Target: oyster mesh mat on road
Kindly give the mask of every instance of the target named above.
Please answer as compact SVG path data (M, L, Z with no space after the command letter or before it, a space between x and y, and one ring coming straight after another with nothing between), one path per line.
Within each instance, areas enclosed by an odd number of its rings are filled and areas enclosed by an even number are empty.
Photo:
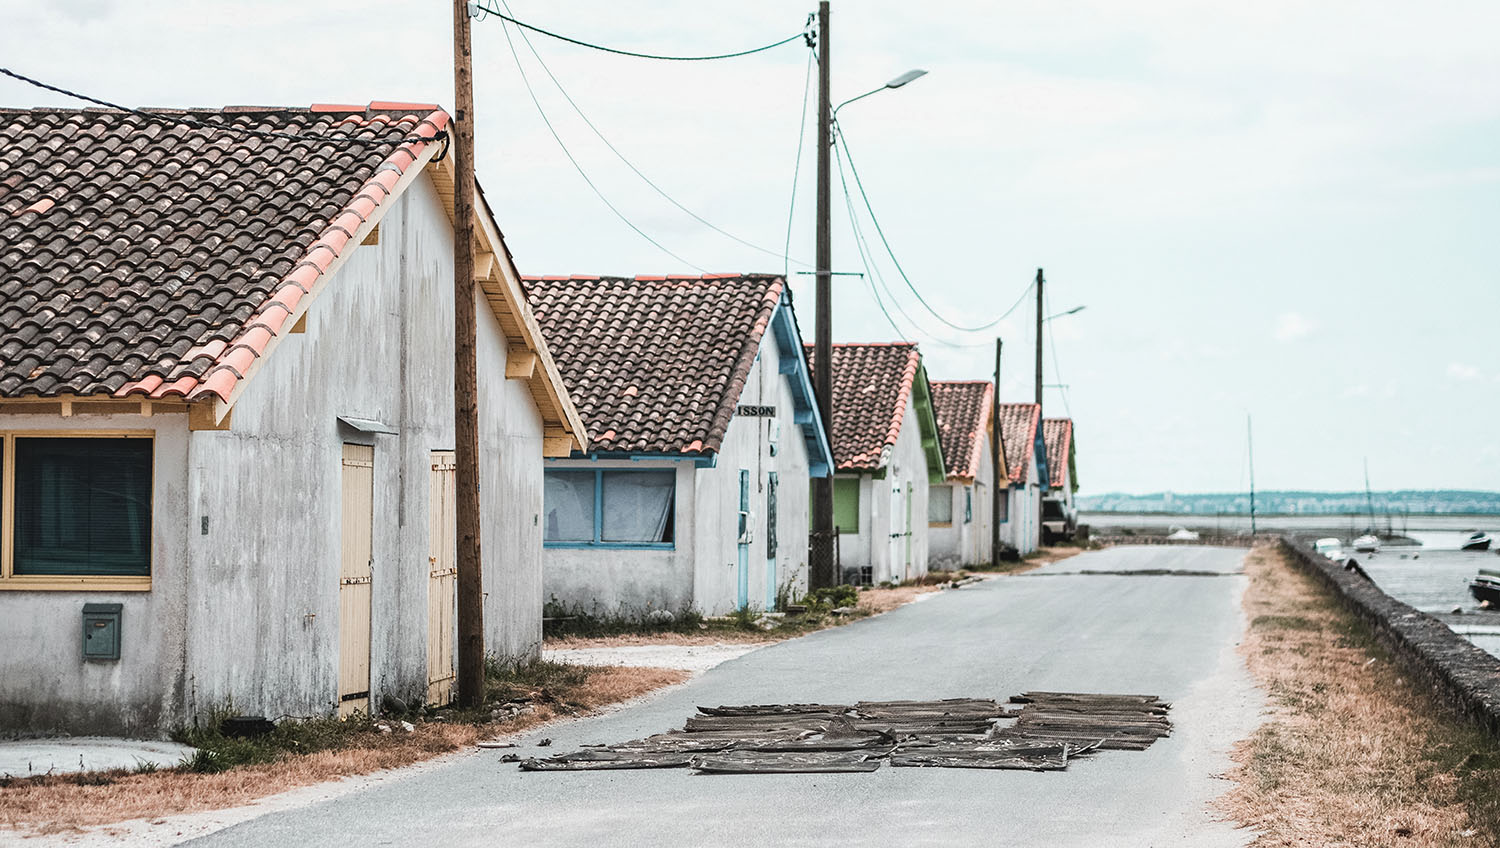
M1228 848L1247 844L1255 835L1213 818L1209 803L1228 788L1229 748L1257 727L1262 701L1235 649L1243 631L1244 549L1142 547L1092 551L1037 571L1215 571L1229 574L1215 579L1171 575L1061 575L1044 579L997 578L942 593L879 616L764 647L607 715L548 726L513 738L515 749L479 751L446 764L313 805L271 813L200 839L194 848L228 848L440 845L447 848L614 846L805 845L909 846L1008 845ZM684 768L524 773L500 757L511 751L525 758L651 736L682 725L702 705L811 702L838 706L877 701L1009 696L1024 691L1152 693L1171 703L1171 733L1140 751L1107 751L1073 761L1059 774L1003 769L890 767L867 773L768 773L703 776Z
M861 701L853 705L803 704L703 707L680 729L614 745L590 745L578 751L541 758L518 759L523 771L570 771L688 767L705 774L871 772L886 762L895 767L985 768L1045 771L1066 770L1069 760L1102 749L1143 750L1170 733L1169 706L1155 696L1030 692L1010 699L1022 707L1014 711L990 699L947 699L936 701Z

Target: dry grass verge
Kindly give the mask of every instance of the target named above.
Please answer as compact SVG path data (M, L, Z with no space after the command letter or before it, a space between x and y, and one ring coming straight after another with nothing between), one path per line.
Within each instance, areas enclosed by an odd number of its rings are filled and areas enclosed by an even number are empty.
M1271 715L1258 731L1234 750L1236 788L1221 800L1222 810L1236 821L1260 831L1256 846L1500 846L1500 744L1445 710L1430 692L1409 682L1364 625L1347 613L1321 586L1295 568L1277 546L1260 545L1247 556L1245 569L1251 580L1243 602L1250 624L1241 648L1252 674L1269 695Z
M498 722L474 720L416 721L414 732L365 730L343 734L338 748L305 754L279 752L272 762L234 767L218 773L197 773L184 768L145 773L113 772L0 780L0 826L31 834L56 833L134 819L155 819L174 814L239 806L259 798L314 783L404 766L472 745L483 739L525 731L562 717L576 717L688 679L689 673L672 669L608 667L568 671L562 679L529 694L532 709Z

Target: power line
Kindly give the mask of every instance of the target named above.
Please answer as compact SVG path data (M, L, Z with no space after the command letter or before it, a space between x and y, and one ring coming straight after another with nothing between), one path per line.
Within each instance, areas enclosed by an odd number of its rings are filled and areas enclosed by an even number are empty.
M675 199L644 173L610 142L573 99L543 59L525 32L521 30L520 35L533 56L566 101L589 128L611 152L645 183L663 198L696 221L714 231L744 246L768 255L803 265L807 263L789 259L786 255L750 242L713 224ZM506 11L511 10L506 0L500 0Z
M447 140L447 131L438 130L432 137L413 136L396 139L363 138L344 134L327 135L304 133L293 133L206 122L171 113L150 111L125 106L44 82L0 66L0 74L35 87L68 97L141 117L162 124L184 126L195 129L233 133L248 136L300 141L345 143L372 146L443 141Z
M842 161L837 147L834 147L834 156L839 172L852 232L855 237L855 244L871 288L871 292L878 307L900 340L907 341L909 336L896 323L882 301L877 284L878 269L872 274L872 266L866 255L866 246L858 221L844 174ZM900 310L899 303L892 302Z
M857 213L843 168L842 157L835 146L835 158L838 168L857 249L866 270L866 276L871 278L872 290L878 305L900 338L904 340L911 338L894 321L879 296L879 288L883 288L892 305L915 330L917 334L938 345L955 349L969 349L990 346L991 342L969 343L951 342L928 330L903 308L874 260L874 252L870 249ZM1005 315L1011 314L1032 290L1034 282L1025 289Z
M575 45L613 54L637 58L670 61L709 61L741 57L770 50L800 39L809 40L808 29L767 45L729 53L693 56L679 56L642 53L613 48L585 41L550 31L519 20L483 3L474 2L469 5L482 13L480 20L486 15L494 15L504 21L530 31Z
M562 140L546 114L531 84L511 38L508 27L501 27L525 87L534 105L547 128L572 165L596 196L625 224L648 242L677 261L702 273L708 273L705 269L691 263L676 254L654 239L626 217L603 193L587 174Z
M784 265L784 277L789 273L790 253L790 245L794 220L796 198L805 133L807 122L807 112L812 79L812 72L817 54L815 49L809 51L805 80L796 156L794 160L794 169L783 253Z
M960 332L980 332L994 327L1006 318L1016 307L988 322L977 326L963 326L950 321L929 304L909 278L896 257L880 224L865 190L849 149L845 135L840 128L835 137L837 142L843 146L845 156L849 161L850 171L877 233L886 251L903 280L922 305L930 313L942 323Z

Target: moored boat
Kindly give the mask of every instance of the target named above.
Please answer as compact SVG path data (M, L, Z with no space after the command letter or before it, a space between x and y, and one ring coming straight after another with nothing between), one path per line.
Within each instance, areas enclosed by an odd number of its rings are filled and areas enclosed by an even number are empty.
M1488 534L1482 531L1475 531L1467 538L1461 546L1461 549L1467 551L1484 551L1490 549L1492 541Z
M1340 556L1342 548L1342 543L1340 539L1333 537L1327 537L1316 540L1314 547L1317 553L1329 559L1335 559Z
M1500 570L1490 569L1480 569L1478 574L1471 582L1469 587L1471 595L1477 600L1492 606L1500 606Z
M1374 553L1378 551L1380 547L1379 538L1372 534L1365 534L1353 539L1352 546L1356 552L1365 553Z

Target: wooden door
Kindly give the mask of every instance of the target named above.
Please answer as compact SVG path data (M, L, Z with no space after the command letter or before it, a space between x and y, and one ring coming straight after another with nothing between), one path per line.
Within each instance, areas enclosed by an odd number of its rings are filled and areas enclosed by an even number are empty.
M455 454L449 450L431 454L428 584L428 628L427 651L428 685L426 698L429 704L446 705L453 701L455 680L456 590L456 523L455 500L456 495Z
M342 454L341 560L339 591L340 613L339 623L340 649L339 655L338 714L342 717L360 711L369 713L372 579L373 462L375 450L371 446L344 444Z

